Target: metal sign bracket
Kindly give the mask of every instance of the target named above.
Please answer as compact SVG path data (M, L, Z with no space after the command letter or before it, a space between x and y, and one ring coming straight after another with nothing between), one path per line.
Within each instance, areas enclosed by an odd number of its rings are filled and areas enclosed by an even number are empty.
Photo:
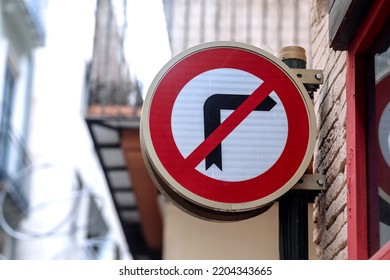
M313 99L313 95L316 90L318 90L319 86L323 84L324 82L324 77L323 72L322 70L306 69L299 69L295 68L295 69L291 68L291 71L301 80L309 94L310 98Z
M279 206L279 248L280 258L284 260L305 260L309 259L308 246L308 203L313 203L316 196L322 191L326 191L325 182L325 176L317 174L304 174L295 186L288 192L278 200ZM280 49L279 57L301 81L305 87L311 99L313 100L314 93L324 81L323 70L318 70L306 69L306 57L304 48L296 46L291 46Z
M304 174L300 180L299 179L298 183L291 189L298 190L321 191L326 189L325 186L325 175L315 174Z

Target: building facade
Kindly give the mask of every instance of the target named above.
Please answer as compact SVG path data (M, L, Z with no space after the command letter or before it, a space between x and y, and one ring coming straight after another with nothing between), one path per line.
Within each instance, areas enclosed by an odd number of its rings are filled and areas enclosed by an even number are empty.
M202 0L191 1L181 0L163 0L171 49L173 56L188 48L201 43L213 41L234 41L243 42L264 48L277 56L277 54L280 48L290 45L299 45L305 48L308 53L310 52L310 40L308 8L309 2L304 0L292 1L279 1L267 0L263 1L243 0L229 0L225 1L217 0L208 1Z
M92 54L92 35L88 45L88 34L92 34L94 19L94 1L85 1L76 8L64 2L54 2L49 4L45 1L1 1L1 79L1 124L0 169L1 173L0 208L0 253L3 259L124 259L131 258L109 194L107 190L102 171L99 165L81 113L85 70L85 59ZM73 21L69 22L69 14L73 14ZM79 20L82 20L84 28L80 28Z
M161 232L162 224L160 211L157 200L157 191L146 172L141 156L138 132L140 115L142 103L141 91L138 82L133 73L130 72L128 62L124 54L124 41L126 21L119 21L119 13L126 13L126 7L118 8L114 6L117 1L107 0L97 0L96 20L93 43L93 56L87 68L86 83L87 104L85 118L98 157L102 166L111 196L113 200L127 242L134 259L161 259ZM134 38L126 38L131 41Z
M387 1L352 1L348 4L341 1L311 1L311 20L313 67L324 69L325 83L316 96L315 102L319 132L314 163L315 170L326 175L327 191L318 196L315 205L314 218L316 225L314 232L314 241L317 245L319 256L324 259L389 259L389 188L388 167L388 142L389 132L387 128L388 88L387 79L389 38L386 32L389 21L389 9Z
M27 142L29 131L28 120L30 116L30 105L32 93L32 87L34 72L34 52L36 48L43 45L45 40L45 26L43 21L44 1L1 1L0 6L0 86L1 90L0 99L0 172L3 223L4 213L9 213L17 224L18 216L29 207L29 189L25 187L25 181L17 179L18 171L32 163L27 150ZM15 240L0 230L0 253L6 258L14 258L16 254ZM5 191L7 184L12 184L6 195Z

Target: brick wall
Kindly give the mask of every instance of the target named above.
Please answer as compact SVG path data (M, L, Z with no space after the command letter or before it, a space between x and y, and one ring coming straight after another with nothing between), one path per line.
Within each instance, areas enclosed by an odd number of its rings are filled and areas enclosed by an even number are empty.
M324 71L325 80L320 90L316 92L314 99L318 132L318 136L314 156L314 173L326 174L326 182L327 190L319 195L315 201L313 218L315 223L313 237L318 256L322 259L347 259L347 208L346 165L346 92L345 88L346 66L346 53L332 50L329 46L328 0L311 0L311 19L312 65L314 69L320 69Z

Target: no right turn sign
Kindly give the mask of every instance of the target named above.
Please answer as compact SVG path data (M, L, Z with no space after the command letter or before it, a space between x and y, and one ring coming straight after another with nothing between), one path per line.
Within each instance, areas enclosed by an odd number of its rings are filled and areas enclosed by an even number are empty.
M160 176L164 184L185 199L200 206L219 211L247 211L261 207L272 202L288 190L301 178L311 159L316 132L314 114L311 101L299 79L291 75L287 66L271 55L257 48L242 44L228 42L204 44L188 50L170 61L156 77L146 97L141 123L143 151L151 166L154 176Z

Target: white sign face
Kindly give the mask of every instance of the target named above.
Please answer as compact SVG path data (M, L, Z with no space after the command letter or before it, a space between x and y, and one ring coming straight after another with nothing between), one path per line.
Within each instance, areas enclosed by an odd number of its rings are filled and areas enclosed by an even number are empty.
M382 113L379 124L378 131L378 136L380 149L384 159L389 167L390 167L390 102L389 102Z
M285 109L276 92L272 91L267 98L272 103L264 104L252 112L223 140L213 158L206 158L199 163L196 170L211 178L231 182L236 182L251 179L264 173L272 167L279 158L285 148L288 132L288 123ZM245 97L250 95L263 83L261 79L245 71L231 68L219 68L204 72L193 78L185 85L176 98L172 111L171 124L174 141L183 157L188 157L204 140L208 130L213 130L229 116Z

